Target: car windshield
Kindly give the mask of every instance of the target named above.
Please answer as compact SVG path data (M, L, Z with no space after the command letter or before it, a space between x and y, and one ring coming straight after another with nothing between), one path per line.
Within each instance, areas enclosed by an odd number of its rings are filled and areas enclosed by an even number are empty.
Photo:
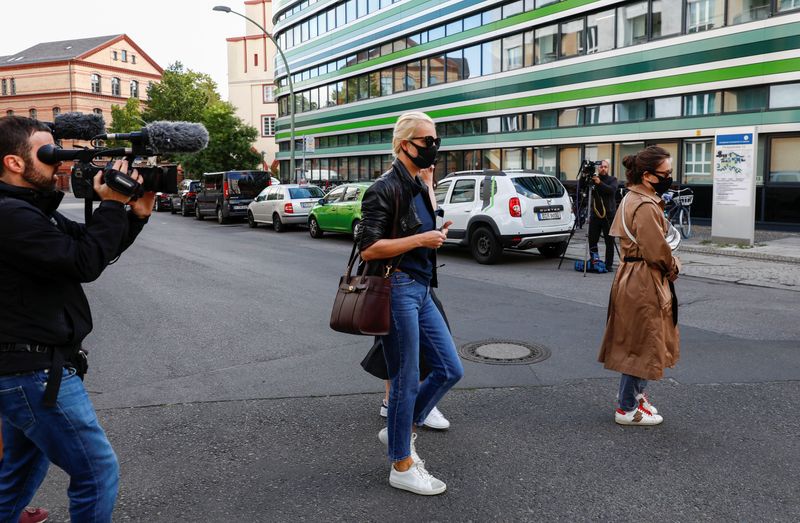
M247 197L253 197L259 193L267 184L267 174L263 172L254 171L256 172L228 172L227 179L229 183L229 190L232 195L241 195Z
M564 187L558 180L553 177L547 176L532 176L528 177L518 177L511 179L518 194L531 198L557 198L563 196L565 191Z
M289 191L290 199L295 199L314 198L318 199L323 197L324 195L323 191L319 188L314 186L310 186L308 187L294 188L290 188Z
M198 182L194 182L190 184L189 191L192 192L196 192L198 191L200 187L200 183Z

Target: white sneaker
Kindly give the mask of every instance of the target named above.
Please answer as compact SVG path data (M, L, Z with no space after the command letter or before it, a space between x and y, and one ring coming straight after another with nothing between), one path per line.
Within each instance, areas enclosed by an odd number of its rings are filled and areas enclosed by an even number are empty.
M649 411L654 415L658 415L658 410L650 403L648 398L647 398L646 394L642 393L634 397L638 402L640 406Z
M615 423L622 425L631 425L650 426L657 425L663 422L663 417L659 415L654 414L640 405L632 411L626 412L619 408L615 410Z
M424 421L423 425L430 428L440 430L445 430L450 427L450 423L435 406L430 412Z
M407 471L403 472L398 471L392 465L390 475L389 482L392 487L408 491L422 495L437 495L446 491L446 484L434 477L426 470L422 461L416 461Z
M382 404L380 410L380 416L384 418L388 418L388 405L386 401L382 399Z
M410 446L411 456L414 462L418 462L422 461L416 451L415 445L415 441L417 437L417 433L412 433L411 438ZM384 444L388 449L388 428L384 428L379 431L378 438L380 442Z

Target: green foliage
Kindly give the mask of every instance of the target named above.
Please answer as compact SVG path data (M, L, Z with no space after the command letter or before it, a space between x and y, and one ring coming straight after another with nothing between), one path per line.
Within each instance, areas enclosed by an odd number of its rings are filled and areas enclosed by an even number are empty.
M201 120L209 132L209 144L206 149L198 153L190 155L180 155L180 160L183 165L185 172L195 174L210 172L240 169L254 169L259 167L262 159L260 154L251 146L259 134L257 129L244 123L235 113L235 109L229 102L217 101L205 108L201 116Z
M160 83L156 83L148 90L149 102L143 116L146 121L151 122L160 120L197 122L201 121L203 111L211 104L220 101L220 97L216 90L216 84L209 75L184 69L183 65L178 61L168 67L164 72Z
M141 104L139 99L135 98L129 98L126 102L124 106L112 105L111 111L112 123L106 130L110 133L126 133L140 130L146 123L142 117Z

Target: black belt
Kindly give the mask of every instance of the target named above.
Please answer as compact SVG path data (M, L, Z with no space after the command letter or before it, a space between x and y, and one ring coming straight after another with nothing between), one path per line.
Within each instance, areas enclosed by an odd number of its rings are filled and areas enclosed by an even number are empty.
M62 347L60 351L58 347L38 344L22 343L0 343L0 352L21 352L43 354L51 354L51 366L48 379L43 396L43 404L48 407L55 407L62 377L62 370L66 362L65 351L74 349L71 347Z
M644 258L640 257L635 257L627 256L623 258L624 263L625 262L633 262L644 261Z
M45 345L22 343L0 343L0 352L18 352L41 353L48 353L53 351L54 347Z

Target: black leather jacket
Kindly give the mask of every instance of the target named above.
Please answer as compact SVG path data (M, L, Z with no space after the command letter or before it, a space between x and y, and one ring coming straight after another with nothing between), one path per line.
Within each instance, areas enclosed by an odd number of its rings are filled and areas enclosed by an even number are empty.
M427 192L427 187L417 178L412 178L409 172L399 160L395 159L391 169L378 178L367 190L362 200L361 209L362 216L361 225L357 242L361 252L379 240L406 237L415 234L421 225L421 221L413 203L414 197L421 192ZM386 266L391 260L370 261L367 265L367 273L371 275L385 274ZM436 265L436 250L431 248L431 260L433 267L431 286L438 287ZM432 214L430 199L426 197L425 202ZM396 223L397 235L392 235Z

